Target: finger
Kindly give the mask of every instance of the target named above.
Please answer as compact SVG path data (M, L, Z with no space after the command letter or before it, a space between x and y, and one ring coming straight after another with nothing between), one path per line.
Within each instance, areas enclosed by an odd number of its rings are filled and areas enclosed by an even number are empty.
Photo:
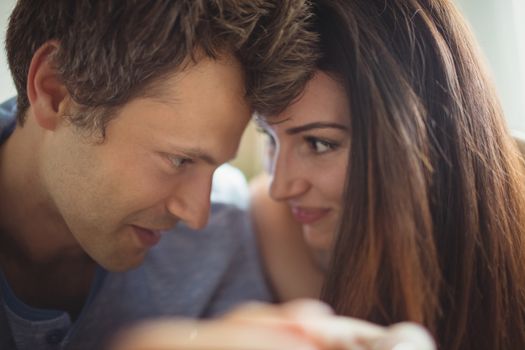
M388 328L384 336L373 341L369 342L369 349L376 350L435 350L436 346L431 336L426 329L416 324L407 322L394 325Z
M386 332L386 328L361 320L345 317L330 316L328 317L313 319L303 319L297 320L303 329L304 333L308 334L315 339L317 343L329 349L359 349L367 342L373 342L385 336Z
M254 302L245 304L226 315L224 319L230 322L243 323L255 323L269 327L281 328L296 333L304 333L304 327L299 324L298 320L308 320L331 317L333 313L332 309L325 304L317 300L309 299L302 299L283 304L275 305ZM306 333L302 335L308 336Z
M305 318L325 317L334 315L333 309L328 305L318 300L312 299L300 299L282 304L283 310L285 314L295 319Z

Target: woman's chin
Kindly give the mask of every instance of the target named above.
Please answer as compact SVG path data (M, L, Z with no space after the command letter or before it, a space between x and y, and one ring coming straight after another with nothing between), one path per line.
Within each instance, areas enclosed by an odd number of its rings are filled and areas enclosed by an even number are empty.
M332 248L333 235L332 231L328 230L322 231L303 226L303 236L306 243L316 263L321 267L323 271L326 271L329 263L329 259Z

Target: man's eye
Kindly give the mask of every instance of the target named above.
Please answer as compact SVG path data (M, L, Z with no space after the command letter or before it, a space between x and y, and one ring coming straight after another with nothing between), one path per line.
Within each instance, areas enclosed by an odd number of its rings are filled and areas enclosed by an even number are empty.
M313 137L305 137L305 140L308 144L310 148L314 153L321 154L331 151L335 149L339 146L337 143L331 142Z
M167 156L167 157L171 164L174 168L180 168L185 165L193 163L192 159L180 156L170 155Z

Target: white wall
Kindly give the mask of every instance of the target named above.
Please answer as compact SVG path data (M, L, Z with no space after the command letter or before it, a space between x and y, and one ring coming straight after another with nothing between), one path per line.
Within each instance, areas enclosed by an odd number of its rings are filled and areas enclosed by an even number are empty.
M0 102L3 101L9 97L14 96L16 92L8 67L6 55L5 50L5 34L7 26L8 18L17 0L0 0L0 37L1 43L0 66Z
M455 0L470 24L484 54L498 91L510 128L525 132L525 5L525 0Z

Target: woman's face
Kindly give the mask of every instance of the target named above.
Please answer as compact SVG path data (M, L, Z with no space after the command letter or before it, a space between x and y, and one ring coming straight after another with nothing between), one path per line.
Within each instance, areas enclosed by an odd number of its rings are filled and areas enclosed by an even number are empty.
M333 240L340 218L350 142L350 125L348 99L342 86L325 73L318 71L306 87L302 96L282 113L277 116L261 122L261 126L269 136L269 167L272 178L270 194L273 199L287 203L295 220L302 225L305 241L323 266L327 263Z

